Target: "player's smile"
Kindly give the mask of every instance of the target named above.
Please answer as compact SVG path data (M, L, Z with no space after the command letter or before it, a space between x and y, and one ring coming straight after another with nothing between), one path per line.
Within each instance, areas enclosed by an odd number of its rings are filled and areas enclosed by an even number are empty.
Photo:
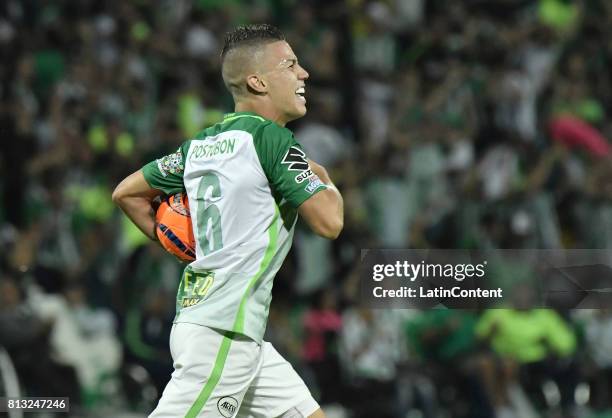
M270 69L264 73L267 77L267 81L269 82L268 93L280 117L281 124L301 117L306 113L305 82L309 76L308 72L300 65L296 56L289 45L284 41L272 43L267 46L267 55Z
M305 92L305 87L303 86L297 89L295 93L298 98L299 98L298 100L305 104L306 103Z

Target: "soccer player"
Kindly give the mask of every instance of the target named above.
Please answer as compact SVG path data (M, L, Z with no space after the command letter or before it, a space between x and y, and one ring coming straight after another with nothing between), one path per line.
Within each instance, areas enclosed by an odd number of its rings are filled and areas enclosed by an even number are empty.
M235 113L227 114L222 121L183 143L177 151L148 164L122 181L114 190L113 199L141 230L152 239L156 239L156 227L151 202L157 195L187 191L194 233L197 242L196 259L184 269L177 295L175 319L169 342L175 369L152 417L303 417L324 418L323 412L291 365L263 338L270 304L273 278L289 251L298 213L315 233L334 240L343 228L343 200L323 167L308 159L285 124L306 114L305 83L308 75L279 30L269 25L251 25L238 28L227 35L221 56L223 80L235 100Z

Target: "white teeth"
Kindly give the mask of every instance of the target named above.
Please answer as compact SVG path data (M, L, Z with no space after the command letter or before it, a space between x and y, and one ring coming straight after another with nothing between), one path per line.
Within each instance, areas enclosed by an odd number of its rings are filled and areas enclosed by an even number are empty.
M305 88L303 87L301 87L296 90L296 94L305 94Z

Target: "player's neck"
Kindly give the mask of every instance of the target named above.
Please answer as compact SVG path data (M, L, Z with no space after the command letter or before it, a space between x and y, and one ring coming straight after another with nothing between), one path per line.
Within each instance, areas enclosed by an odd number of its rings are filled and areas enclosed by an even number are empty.
M236 102L235 108L235 112L252 112L257 114L269 120L273 121L279 125L284 127L287 122L278 113L270 104L264 101L243 101L239 102Z

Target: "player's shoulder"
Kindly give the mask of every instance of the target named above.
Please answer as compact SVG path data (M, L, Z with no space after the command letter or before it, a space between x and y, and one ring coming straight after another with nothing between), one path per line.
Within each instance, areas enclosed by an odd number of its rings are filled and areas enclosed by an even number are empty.
M225 115L223 120L214 125L207 128L198 133L193 139L197 140L209 137L214 137L225 132L234 131L242 131L248 133L251 138L258 152L263 148L267 149L271 148L275 149L279 147L286 148L297 143L292 131L270 120L251 112L236 112Z
M218 124L218 128L225 130L242 130L250 133L255 140L259 140L270 137L285 138L292 138L293 134L290 130L277 124L276 123L257 114L252 112L238 112L225 115L224 120Z
M283 127L271 121L267 121L262 124L257 135L253 138L258 142L264 142L270 145L278 145L291 143L295 142L294 136L292 131L285 127Z

